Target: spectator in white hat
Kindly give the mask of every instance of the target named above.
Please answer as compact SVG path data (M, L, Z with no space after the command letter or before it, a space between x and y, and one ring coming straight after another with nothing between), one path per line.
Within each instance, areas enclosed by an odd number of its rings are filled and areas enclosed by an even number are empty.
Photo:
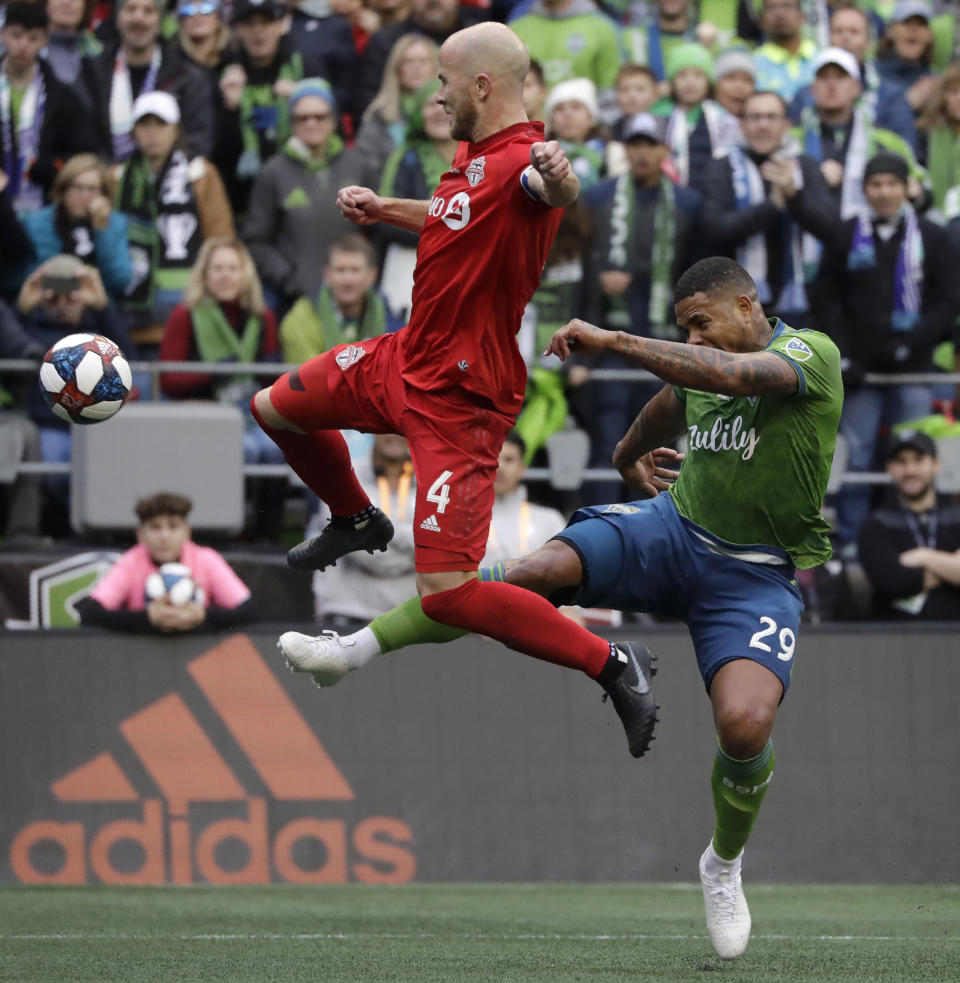
M582 189L589 188L599 180L604 170L604 140L600 137L598 129L599 110L596 85L588 78L575 78L557 84L550 90L545 104L546 130L547 135L561 144L580 180Z

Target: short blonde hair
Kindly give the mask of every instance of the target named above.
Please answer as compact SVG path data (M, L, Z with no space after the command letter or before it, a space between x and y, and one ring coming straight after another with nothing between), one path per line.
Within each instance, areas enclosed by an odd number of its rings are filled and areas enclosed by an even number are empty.
M109 198L111 194L107 167L100 158L91 153L83 153L70 158L64 165L53 182L50 194L51 200L58 207L62 202L66 192L77 178L82 174L93 170L97 173L101 187L101 194Z
M243 276L243 283L238 299L239 306L253 314L262 315L265 309L261 284L252 259L246 247L238 238L225 236L207 238L202 245L197 258L191 270L188 282L183 295L183 304L191 310L201 301L214 299L207 290L206 282L207 268L216 249L225 248L233 249L240 258Z

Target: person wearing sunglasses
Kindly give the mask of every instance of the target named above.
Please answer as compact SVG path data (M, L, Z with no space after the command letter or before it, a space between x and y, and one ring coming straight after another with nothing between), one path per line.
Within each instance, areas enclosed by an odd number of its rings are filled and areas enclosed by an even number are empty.
M177 32L175 43L185 58L205 71L210 78L211 86L215 87L224 68L231 60L235 60L235 51L230 30L223 18L220 0L185 0L177 6Z
M330 244L351 229L349 224L340 214L335 202L339 188L349 184L360 167L356 151L346 148L337 132L337 104L329 83L316 77L299 81L286 106L291 121L292 133L278 153L265 163L254 184L242 236L250 251L274 309L284 313L299 296L313 296L320 286Z

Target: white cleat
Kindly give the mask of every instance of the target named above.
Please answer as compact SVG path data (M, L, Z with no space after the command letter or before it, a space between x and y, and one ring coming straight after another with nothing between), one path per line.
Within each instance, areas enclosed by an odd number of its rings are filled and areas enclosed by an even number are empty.
M715 876L709 876L705 868L705 862L711 850L710 845L700 858L699 869L705 905L707 926L714 949L720 958L731 960L740 956L746 950L751 930L751 918L743 890L739 864Z
M325 630L317 637L293 631L289 631L280 636L277 645L292 672L304 672L311 673L317 686L322 687L329 687L337 684L354 668L344 650L356 644L353 640L341 638L335 631Z

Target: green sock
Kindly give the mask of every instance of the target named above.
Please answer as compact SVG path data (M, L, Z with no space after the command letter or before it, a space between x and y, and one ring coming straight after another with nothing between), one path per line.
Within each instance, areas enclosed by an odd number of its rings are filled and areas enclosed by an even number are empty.
M439 623L429 618L423 613L419 597L414 596L388 612L374 619L369 626L379 642L382 654L415 644L442 643L449 642L468 634L466 630Z
M752 759L739 760L729 757L719 745L711 779L716 816L713 844L718 855L727 860L733 860L740 854L750 834L774 770L774 747L771 739L762 752Z

